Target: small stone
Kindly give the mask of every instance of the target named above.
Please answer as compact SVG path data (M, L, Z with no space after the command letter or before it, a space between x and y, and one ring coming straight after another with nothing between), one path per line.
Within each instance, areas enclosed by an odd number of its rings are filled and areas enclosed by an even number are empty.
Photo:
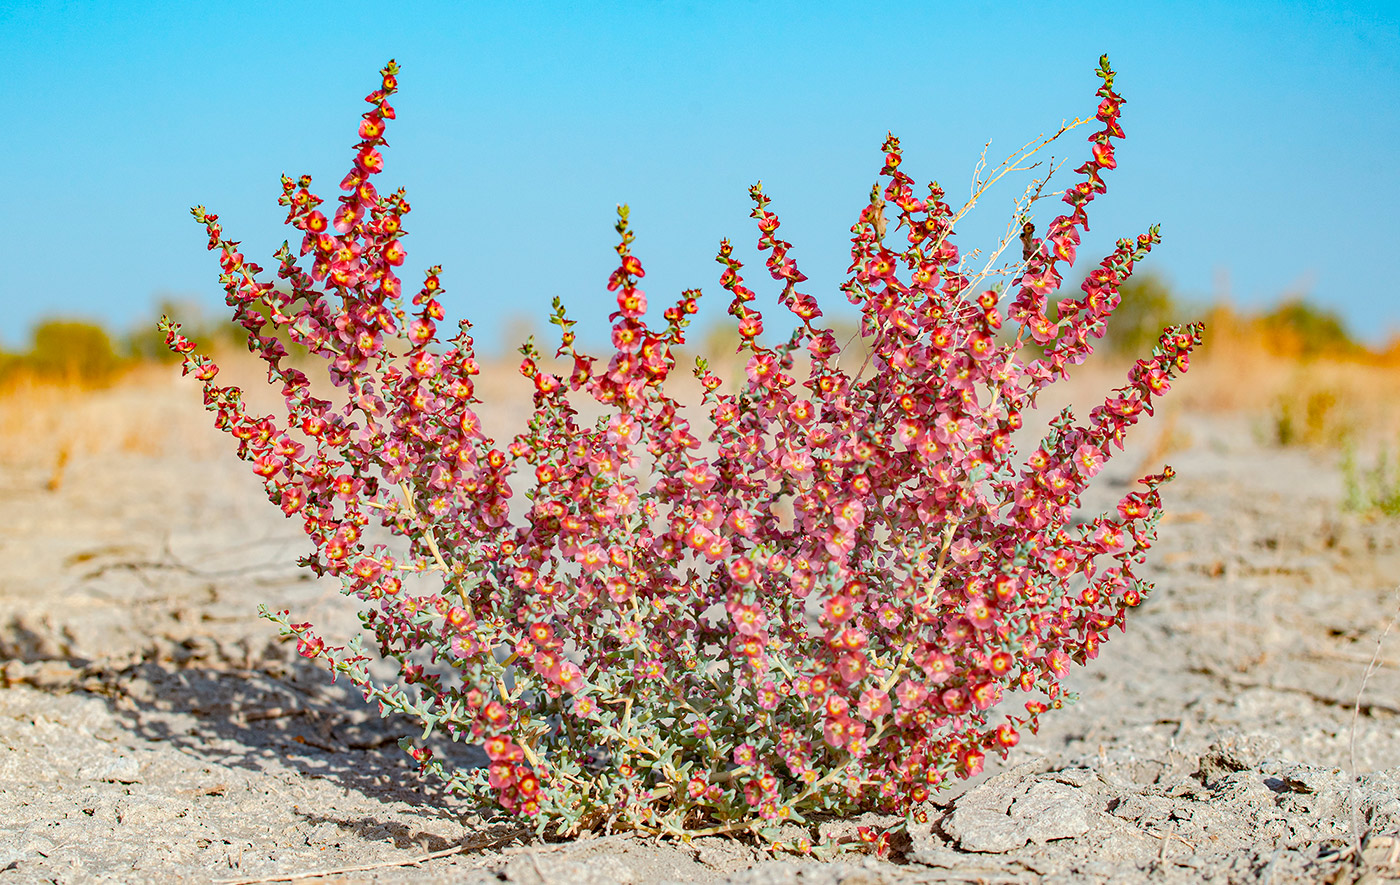
M966 865L966 855L954 849L934 844L927 840L922 844L916 842L914 848L907 855L911 861L930 867L948 869L956 869Z
M981 807L972 807L965 809L959 808L944 820L942 829L966 851L989 853L1005 853L1024 846L1030 839L1023 824L998 811Z
M1052 776L1055 781L1077 787L1088 787L1097 780L1097 775L1090 768L1069 768L1053 772Z
M1236 735L1228 736L1212 743L1200 759L1198 779L1208 787L1223 777L1234 772L1260 767L1265 761L1278 753L1280 746L1278 739L1267 735Z
M1091 812L1085 792L1056 781L1040 781L1031 786L1025 795L1015 800L1010 808L1010 817L1019 831L1039 846L1056 839L1071 838L1087 833L1091 825Z
M166 800L145 800L133 798L123 800L117 803L114 810L117 823L126 826L133 825L147 827L159 825L181 817L188 811L188 806L178 802Z
M129 784L140 782L140 765L135 758L125 756L119 756L84 767L77 775L82 778L107 782Z

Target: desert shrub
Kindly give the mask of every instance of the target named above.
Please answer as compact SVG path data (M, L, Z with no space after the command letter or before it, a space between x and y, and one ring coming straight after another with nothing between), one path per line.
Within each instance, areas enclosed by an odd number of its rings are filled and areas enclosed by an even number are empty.
M1185 310L1178 302L1161 276L1150 272L1136 274L1121 285L1119 292L1119 302L1106 322L1100 350L1119 358L1133 358L1150 349L1157 341L1163 328L1174 323L1180 323ZM1074 311L1076 304L1072 292L1063 290L1048 297L1047 315L1058 316L1060 301L1066 302L1068 311ZM1024 353L1034 356L1044 356L1042 345L1032 339L1022 341ZM1019 329L1008 327L1001 330L997 339L1003 343L1014 339Z
M730 241L717 250L744 372L732 390L698 358L707 427L693 425L665 388L700 292L650 315L626 207L619 207L610 353L584 353L560 301L553 306L561 341L551 360L527 341L519 369L535 388L529 429L498 448L474 411L477 360L466 320L444 340L441 267L429 267L411 294L399 276L406 194L375 187L398 69L391 61L360 125L353 166L327 213L308 176L283 179L281 201L300 237L277 252L277 289L202 206L193 210L221 264L228 302L285 395L286 415L250 414L238 389L216 384L218 367L165 319L161 329L204 388L205 402L286 515L301 520L315 550L302 563L367 604L361 619L380 660L396 664L397 678L376 678L362 636L336 647L285 611L264 611L310 657L350 680L384 711L414 715L425 729L400 745L454 790L530 818L552 835L611 828L674 836L752 831L771 847L811 849L811 817L878 809L911 814L949 779L977 774L988 752L1004 754L1068 697L1060 682L1073 664L1084 664L1151 588L1133 573L1154 539L1165 473L1146 477L1110 513L1074 521L1082 490L1189 360L1200 326L1170 328L1082 423L1067 409L1022 459L1015 436L1038 393L1087 358L1132 271L1158 241L1156 229L1118 243L1051 319L1047 311L1114 160L1121 102L1105 57L1090 155L1062 193L1070 209L1034 237L1028 211L1049 180L1034 181L1018 204L1023 252L991 271L970 272L953 240L957 210L935 182L919 197L892 134L883 144L882 181L854 224L851 275L841 289L860 310L870 358L845 365L761 186L751 188L761 258L797 328L777 347L759 343L764 322ZM266 320L326 362L342 402L317 399ZM434 737L482 743L489 767L451 770L429 742ZM979 195L1056 137L1090 121L1076 120L977 179ZM580 397L605 410L594 424L578 422ZM1023 334L1004 344L995 335L1009 319ZM517 485L526 485L523 517L510 515ZM987 277L1009 281L1005 309ZM1043 355L1024 360L1017 345L1035 340Z
M211 350L246 349L256 352L258 335L276 338L288 352L288 356L295 364L304 365L308 355L307 349L290 338L284 329L271 321L266 306L250 305L248 317L250 322L254 315L261 317L250 346L248 324L230 320L222 315L211 315L195 301L164 299L158 306L156 316L182 316L182 326L187 336L198 338ZM156 362L165 363L181 360L181 355L172 352L166 342L165 336L155 323L148 322L122 336L120 346L123 357L134 362Z
M1135 275L1120 287L1120 302L1106 324L1105 344L1112 353L1121 357L1134 357L1150 349L1158 339L1163 328L1180 320L1183 309L1160 274L1145 273Z
M42 322L34 328L29 351L0 357L0 381L24 375L46 381L85 386L101 386L110 382L123 364L106 330L94 323L72 320L50 319Z
M246 334L234 335L235 329L224 317L210 318L197 302L192 300L165 298L158 303L154 316L180 315L186 332L208 342L206 346L220 346L233 340L240 348L246 344ZM127 331L121 338L120 350L125 357L135 362L151 362L166 363L179 360L180 356L171 352L156 324L148 320ZM230 331L221 334L224 327Z
M1322 357L1354 357L1364 353L1365 349L1351 337L1339 315L1303 299L1287 299L1270 311L1258 317L1255 322L1266 344L1273 352L1286 356L1307 359Z
M152 325L150 328L133 330L122 337L120 349L124 357L135 362L171 363L180 361L180 355L172 353L165 344L163 334ZM161 315L185 315L186 311L176 310L162 310ZM191 333L203 340L209 340L209 336L201 334L199 330L191 329Z
M1376 354L1378 363L1388 366L1400 366L1400 335L1392 335L1378 349Z

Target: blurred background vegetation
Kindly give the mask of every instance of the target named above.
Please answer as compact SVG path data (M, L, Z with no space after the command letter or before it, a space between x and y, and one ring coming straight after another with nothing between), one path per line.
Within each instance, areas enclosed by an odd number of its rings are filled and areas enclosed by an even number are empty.
M1126 365L1150 353L1164 326L1200 319L1206 322L1205 343L1192 358L1192 369L1163 404L1167 412L1161 440L1175 440L1175 414L1199 412L1232 417L1263 446L1308 448L1339 459L1345 482L1345 507L1363 513L1400 515L1400 346L1400 335L1381 345L1369 345L1353 336L1336 312L1303 297L1285 297L1267 308L1245 311L1223 302L1212 304L1181 298L1164 278L1142 272L1127 283L1091 359L1075 376L1104 391L1121 383ZM254 394L266 372L246 350L246 333L223 314L218 317L191 300L164 299L135 327L116 332L79 317L50 317L33 328L27 347L12 353L0 352L0 456L54 435L84 442L94 452L108 443L125 410L133 409L129 398L142 388L167 386L179 370L154 323L163 312L182 324L182 331L231 374L223 376ZM677 350L679 382L688 384L694 357L703 354L724 378L743 374L738 335L731 322L692 329L686 346ZM483 365L500 386L493 394L507 408L529 392L513 388L516 346L537 327L523 315L515 319L500 340L477 342ZM869 359L868 340L860 336L854 315L828 318L843 352L841 364L854 373ZM134 451L159 451L149 421L131 419L120 444ZM83 423L73 416L102 399L111 415L101 420L101 433L59 428ZM315 379L325 372L281 331L264 324L261 334L279 336L297 363ZM770 343L777 343L784 318L776 306L768 311ZM552 352L552 333L536 334L545 352Z
M1124 364L1148 355L1164 326L1199 319L1206 321L1206 342L1193 359L1193 371L1180 386L1190 386L1191 402L1186 407L1250 415L1257 441L1272 445L1375 451L1375 432L1400 431L1400 411L1392 407L1400 388L1400 335L1381 346L1369 346L1352 336L1337 313L1302 297L1286 297L1267 309L1244 312L1225 303L1206 304L1181 298L1162 277L1141 272L1121 288L1121 303L1110 318L1093 360L1101 365ZM79 317L48 318L33 329L27 350L0 354L0 396L21 386L62 386L74 391L110 387L129 375L177 363L154 324L162 312L177 320L202 351L221 357L247 352L245 331L224 316L214 316L193 301L166 298L137 326L117 333ZM687 346L678 354L683 372L696 355L706 355L717 369L737 370L738 336L731 324L693 329ZM854 372L869 352L854 317L836 316L831 325L845 353L842 363ZM483 359L513 363L516 338L509 341L480 342ZM1390 473L1367 469L1372 492L1365 499L1389 500ZM306 351L286 340L285 331L264 326L262 333L280 336L295 361L305 359ZM523 340L533 325L522 318L511 325L512 334ZM770 340L776 341L782 311L770 309ZM1066 295L1077 290L1067 283Z
M95 389L111 386L132 369L179 363L179 357L168 349L155 323L163 313L182 325L182 332L205 350L219 353L246 349L246 331L228 319L215 317L192 300L162 299L144 323L122 332L112 332L97 323L82 318L56 317L45 319L32 329L28 350L12 353L0 351L0 393L17 384L57 384L77 388ZM305 349L291 343L279 329L278 333L294 357L306 356Z
M1107 323L1105 335L1096 349L1100 359L1128 361L1148 355L1165 326L1199 319L1207 322L1207 338L1202 357L1266 355L1303 366L1320 362L1400 366L1400 335L1380 347L1369 347L1354 338L1336 312L1298 296L1289 296L1263 312L1243 312L1226 304L1206 305L1181 299L1161 276L1141 272L1122 287L1121 302ZM177 363L154 322L163 313L181 323L184 333L205 349L217 352L245 349L245 331L224 316L213 316L193 300L163 299L140 326L116 333L83 318L53 317L33 328L28 349L17 353L0 352L0 388L21 378L87 387L108 387L134 366ZM1336 396L1324 390L1293 390L1293 399L1276 404L1280 424L1273 432L1281 444L1326 442L1327 415L1337 407ZM687 351L724 361L738 346L738 335L727 323L692 331ZM855 318L837 317L831 324L841 344L858 360L866 353ZM264 327L264 333L280 336L294 357L305 356L305 350L287 341L283 332ZM521 340L534 329L519 318L510 327ZM515 345L501 342L492 356L512 357ZM780 318L774 310L771 324L776 328Z

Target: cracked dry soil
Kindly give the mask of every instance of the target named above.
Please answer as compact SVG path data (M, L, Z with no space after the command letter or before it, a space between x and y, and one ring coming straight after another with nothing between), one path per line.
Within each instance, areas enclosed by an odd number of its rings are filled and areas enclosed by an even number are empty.
M59 488L47 490L52 464L24 463L0 468L0 883L14 882L281 881L319 871L324 882L493 882L972 883L1400 881L1400 629L1383 642L1358 708L1358 688L1396 607L1400 568L1400 523L1341 513L1341 477L1327 456L1256 448L1239 426L1196 416L1188 428L1193 445L1171 458L1180 478L1165 489L1169 513L1149 569L1158 589L1073 684L1082 697L980 778L939 797L926 827L890 861L859 857L827 863L768 857L743 842L715 837L680 846L620 836L558 844L540 843L507 820L484 820L415 775L394 742L414 725L378 716L296 656L255 613L259 601L285 607L343 637L357 625L336 588L305 579L293 563L305 543L236 460L111 453L74 457ZM1135 455L1130 447L1098 480L1087 506L1102 510L1123 493Z

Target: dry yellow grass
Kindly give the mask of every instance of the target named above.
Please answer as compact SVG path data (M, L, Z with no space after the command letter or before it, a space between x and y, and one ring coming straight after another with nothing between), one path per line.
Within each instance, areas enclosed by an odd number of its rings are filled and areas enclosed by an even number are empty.
M1154 422L1163 436L1158 447L1174 448L1169 416L1177 410L1235 414L1252 420L1264 442L1328 446L1400 440L1400 346L1388 354L1302 359L1286 343L1267 339L1251 321L1219 307L1207 317L1206 341L1189 372L1166 399L1163 420ZM61 482L63 467L71 458L120 453L148 456L219 457L230 451L230 442L212 428L212 416L202 408L198 382L180 376L179 367L148 364L129 369L114 385L101 389L14 375L0 391L0 464L51 468L55 482ZM477 384L484 426L500 442L523 428L530 407L531 385L517 374L515 359L486 364ZM1041 411L1052 414L1062 397L1086 416L1097 395L1125 382L1127 364L1096 356L1074 373L1074 383L1047 391ZM276 414L281 404L277 391L267 384L263 363L243 351L219 353L220 383L242 386L251 411ZM742 362L729 356L733 343L717 333L697 340L716 349L715 368L729 380L742 377ZM673 375L673 393L689 406L698 400L698 388L690 374L693 356L684 355ZM704 430L702 416L691 415L698 431Z
M1386 352L1304 358L1298 341L1269 337L1254 323L1225 308L1215 308L1207 317L1206 340L1183 387L1178 406L1216 413L1232 413L1257 418L1268 442L1329 446L1375 438L1395 439L1400 429L1400 348L1392 347Z
M51 484L60 484L64 468L71 459L123 454L151 457L176 456L203 459L227 456L234 444L213 427L213 415L202 407L201 384L192 377L181 377L179 365L142 364L129 369L109 387L94 388L71 382L39 379L32 375L14 374L0 389L0 465L52 470ZM486 366L477 386L484 403L479 409L487 431L500 440L524 429L532 386L515 372L515 362ZM278 415L283 407L278 389L268 385L265 364L246 352L233 351L214 354L221 369L217 382L241 387L250 413ZM314 367L306 366L317 395L336 400L327 380L317 385Z
M171 376L178 376L178 368L145 366L132 370L110 388L90 389L76 384L17 377L0 392L0 463L29 466L66 463L70 458L121 452L152 456L166 455L183 449L202 456L212 451L206 434L200 433L200 424L209 425L200 409L189 410L189 400L178 398Z

